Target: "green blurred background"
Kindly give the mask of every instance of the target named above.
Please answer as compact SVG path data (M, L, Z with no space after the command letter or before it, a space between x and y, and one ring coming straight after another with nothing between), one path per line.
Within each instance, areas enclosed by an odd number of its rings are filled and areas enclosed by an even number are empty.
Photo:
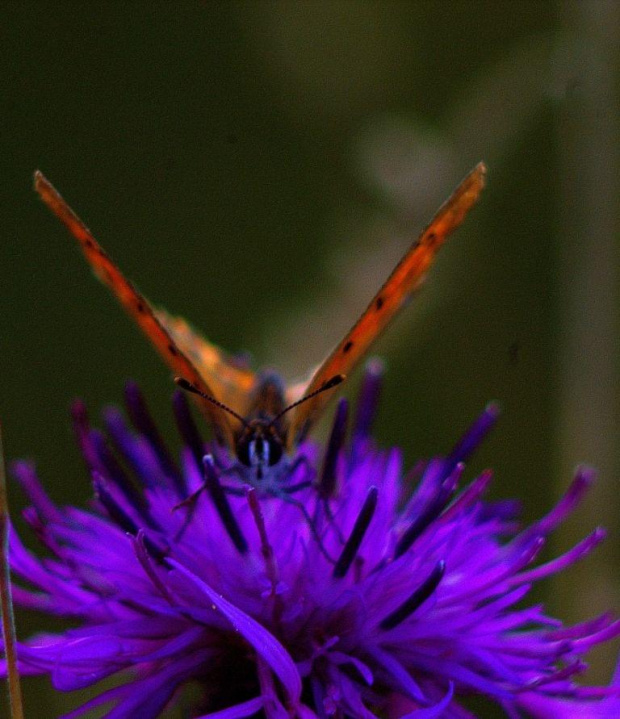
M84 397L95 416L106 403L120 402L125 379L139 380L164 427L171 429L169 372L103 287L94 280L73 242L32 191L32 171L39 167L71 203L122 268L153 301L189 318L212 340L231 351L249 350L258 364L277 366L290 378L305 373L346 331L413 238L462 177L480 159L489 164L488 186L478 207L442 254L423 291L376 348L389 368L377 434L381 444L403 446L407 462L447 450L487 401L497 399L504 409L501 424L472 464L471 473L489 465L497 471L492 497L519 496L529 520L543 514L566 487L577 462L599 467L600 482L545 556L564 550L599 523L612 535L596 555L535 595L563 618L574 621L619 604L618 305L620 3L610 1L437 0L424 2L139 2L135 3L13 2L3 4L0 52L2 108L2 185L0 409L8 458L35 457L47 488L58 502L86 502L91 490L72 438L67 409L72 396ZM28 718L57 716L77 699L51 696L47 681L27 681ZM607 681L618 645L595 656L593 678ZM23 638L43 625L40 617L19 615L18 633ZM9 493L15 516L23 504L16 486Z

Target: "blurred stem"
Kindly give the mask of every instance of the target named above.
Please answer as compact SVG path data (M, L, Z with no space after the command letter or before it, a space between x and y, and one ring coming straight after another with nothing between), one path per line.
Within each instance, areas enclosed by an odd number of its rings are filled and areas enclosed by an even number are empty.
M9 697L12 719L24 719L23 706L19 675L17 665L15 625L11 593L8 537L9 517L1 425L0 426L0 613L2 621L2 635L7 666Z
M620 33L620 3L615 0L567 0L563 6L564 23L576 45L571 45L568 75L570 79L564 91L559 132L559 199L560 221L558 240L560 306L559 425L558 429L559 465L559 493L565 488L577 462L585 461L597 467L599 478L585 513L581 513L580 535L596 525L617 527L620 510L617 421L619 392L618 381L618 319L617 256L620 165L618 147L618 92ZM567 579L557 579L553 594L567 620L579 620L618 603L618 579L612 565L618 554L613 548L618 537L609 540L607 548L575 568ZM592 679L607 680L615 659L610 653L605 657L596 656ZM565 532L560 540L564 549L568 546Z

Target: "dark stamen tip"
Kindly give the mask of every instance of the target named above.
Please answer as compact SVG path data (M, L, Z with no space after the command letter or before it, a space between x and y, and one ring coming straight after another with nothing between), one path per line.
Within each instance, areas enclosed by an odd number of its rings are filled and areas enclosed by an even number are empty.
M130 535L134 540L138 542L147 555L152 559L159 564L163 564L170 551L169 547L152 539L143 529L139 529L137 535Z
M77 442L80 447L83 454L86 455L88 448L88 438L90 430L90 424L87 409L85 403L80 399L76 399L71 402L70 409L73 431ZM86 457L87 462L92 458Z
M154 540L138 526L134 520L122 506L122 500L115 498L113 494L113 489L99 473L93 471L93 484L96 497L105 510L112 521L128 535L134 538L142 531L144 535L144 544L150 555L159 562L162 562L169 550L165 543Z
M348 418L348 402L345 398L341 398L337 407L333 424L326 450L319 482L317 487L319 495L324 499L333 496L336 488L337 470L338 458L345 441L346 437Z
M167 448L147 405L146 401L137 383L133 381L128 381L125 386L125 402L131 422L137 431L147 439L157 457L162 470L166 477L172 480L173 485L177 491L184 491L181 475L170 453Z
M203 459L204 474L206 486L209 493L222 522L234 545L241 554L245 554L248 550L248 544L235 518L223 488L219 480L212 455L206 455Z
M178 390L173 393L173 410L178 430L184 442L190 449L198 467L200 468L204 454L204 443L199 431L193 418L186 395L184 392Z
M333 576L336 578L344 578L356 556L360 546L374 514L377 505L378 491L377 487L374 486L369 489L363 506L357 518L352 531L333 570Z
M384 364L379 358L373 358L367 363L358 400L353 432L354 436L358 438L365 438L369 436L377 409L381 390L384 371Z
M175 603L169 591L158 575L151 564L151 560L155 560L159 564L164 564L166 558L166 554L153 552L153 544L145 534L144 530L140 529L133 541L134 551L138 560L145 571L147 575L161 594L173 607Z
M450 453L449 458L453 463L466 461L480 445L495 425L500 415L500 408L499 404L495 402L491 402L486 407L484 411L474 421L458 441Z
M101 432L95 430L90 433L90 446L94 451L96 462L92 462L93 466L99 469L104 477L117 487L132 506L148 523L151 519L145 509L146 501L135 483L124 470L108 445L104 436Z
M438 487L435 495L413 520L409 526L404 532L396 544L394 557L396 559L403 555L432 523L441 515L454 493L464 468L463 463L458 463L441 483ZM449 462L446 466L447 471L451 468Z
M78 397L71 402L70 409L73 420L77 423L83 423L87 422L87 411L86 406L83 400Z
M395 610L388 615L380 622L379 627L383 630L389 630L394 628L400 624L419 608L434 592L439 584L445 572L445 561L439 560L425 581Z
M129 515L114 496L108 483L103 476L96 471L93 471L93 484L95 495L110 517L123 531L135 536L139 529L136 523Z

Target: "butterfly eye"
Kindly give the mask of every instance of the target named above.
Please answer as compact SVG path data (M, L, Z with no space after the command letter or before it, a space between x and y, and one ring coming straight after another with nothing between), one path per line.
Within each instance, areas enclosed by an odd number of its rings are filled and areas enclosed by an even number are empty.
M261 437L257 437L256 439L250 441L248 445L248 450L250 466L261 467L269 465L269 443Z
M237 457L242 464L249 467L261 468L275 465L281 460L283 453L283 448L282 443L274 438L257 436L252 438L247 441L239 443L237 447Z
M236 449L236 454L238 459L243 465L247 466L251 466L250 455L250 445L253 444L253 441L244 441L238 443Z
M242 464L249 467L264 467L273 464L271 460L270 441L260 436L251 436L250 438L239 443L237 447L237 457Z
M283 447L282 443L273 439L270 439L265 442L269 447L269 458L268 462L271 467L276 464L281 460L283 453Z

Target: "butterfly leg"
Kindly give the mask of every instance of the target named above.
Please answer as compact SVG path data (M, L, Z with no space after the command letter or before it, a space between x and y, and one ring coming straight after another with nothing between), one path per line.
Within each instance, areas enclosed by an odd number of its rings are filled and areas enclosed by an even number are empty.
M183 524L175 536L175 540L179 541L182 537L193 519L198 499L207 487L207 482L205 481L193 492L183 500L173 506L172 511L174 512L185 507L189 508ZM228 494L232 494L236 497L243 497L246 491L238 487L230 487L226 485L221 486ZM239 474L238 467L228 467L220 472L220 477L231 474ZM206 457L211 457L211 455L206 455Z
M175 541L179 541L182 537L193 519L195 512L198 500L203 491L208 488L206 480L193 492L180 502L173 506L172 511L175 512L183 508L188 508L188 511L181 527L175 535ZM233 466L222 470L220 476L236 472L237 468ZM244 493L241 490L237 492L234 488L225 487L226 491L240 496ZM211 455L206 455L205 457L211 457L221 468L221 463Z
M311 480L307 480L296 484L282 488L280 490L283 494L290 495L302 489L308 488L312 486L313 482Z
M335 521L329 505L329 499L326 497L321 499L317 502L313 517L311 517L306 508L302 503L294 503L302 508L305 516L312 530L314 535L321 547L323 546L318 537L318 531L316 528L320 518L319 512L322 507L328 523L336 533L340 542L344 545L344 538ZM290 498L290 495L303 489L316 485L316 478L311 480L305 480L296 484L279 488L280 495L284 499ZM312 466L308 459L304 456L300 456L292 464L289 470L291 474L295 472L302 465L311 470ZM321 552L326 556L326 552Z
M325 497L320 499L316 506L315 513L316 522L318 519L318 515L321 508L324 512L327 523L333 530L336 534L341 544L345 544L345 540L332 512L329 502L329 498Z
M199 488L183 500L172 507L172 511L175 512L182 508L189 508L182 525L174 537L175 541L180 541L182 538L187 528L193 519L197 505L197 501L200 495L206 488L206 483L202 483Z
M314 473L314 469L308 458L302 455L298 457L287 467L286 472L287 477L289 478L293 476L299 468L303 466L309 474ZM314 478L310 480L304 480L292 485L286 485L282 484L277 487L278 493L291 494L305 488L312 486L314 483Z
M315 522L309 513L305 505L300 501L290 496L290 494L284 493L275 496L278 496L284 501L293 505L299 509L310 529L312 535L318 546L321 553L327 560L331 564L335 565L336 561L325 548Z
M338 536L339 540L344 544L344 539L339 529L334 520L329 503L329 497L320 497L319 502L317 502L314 514L314 518L311 522L312 526L316 528L316 524L319 520L319 512L322 507L328 522L332 527ZM306 480L287 487L281 487L282 494L290 495L302 489L312 486L318 488L316 477L311 480ZM292 475L300 466L304 466L309 470L313 470L311 463L305 456L300 456L292 463L289 471Z

